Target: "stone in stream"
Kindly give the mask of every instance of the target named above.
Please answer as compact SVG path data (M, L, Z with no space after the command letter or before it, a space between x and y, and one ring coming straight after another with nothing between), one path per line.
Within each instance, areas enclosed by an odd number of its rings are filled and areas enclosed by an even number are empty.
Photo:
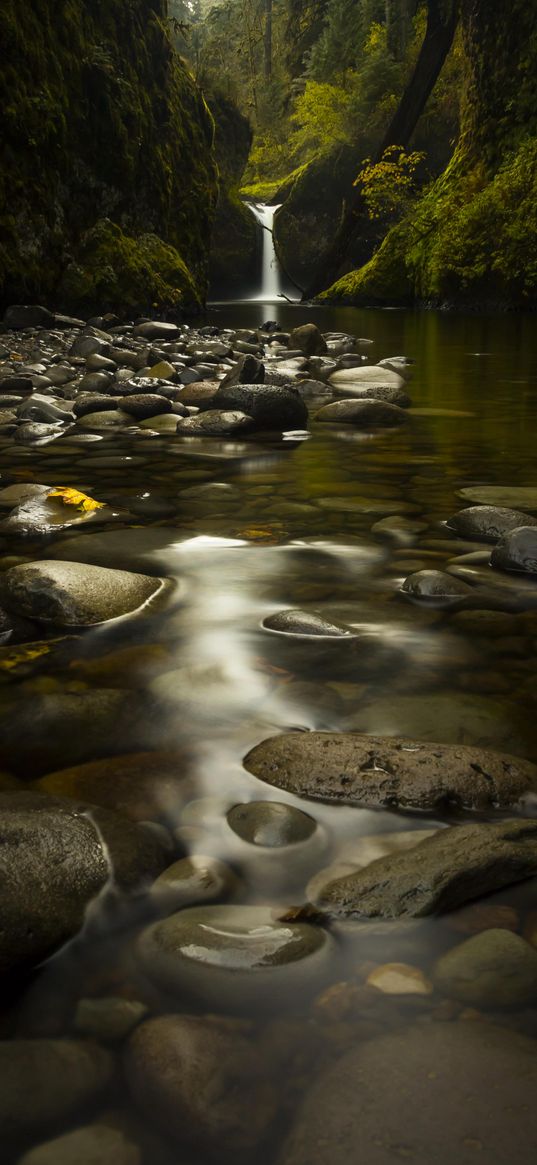
M73 420L73 413L61 407L53 400L35 392L32 396L19 405L17 412L17 416L22 419L48 423L51 422L67 422Z
M358 1044L323 1072L307 1090L278 1159L278 1165L388 1165L407 1160L415 1165L475 1165L477 1159L488 1165L510 1165L515 1155L517 1165L533 1165L537 1151L537 1131L527 1115L534 1111L537 1070L534 1040L488 1023L435 1023L408 1026L397 1032Z
M394 356L385 358L379 361L377 367L382 368L386 368L401 376L407 381L412 379L415 362L414 360L405 356Z
M493 928L481 932L445 953L437 962L433 974L434 983L439 992L468 1006L479 1008L504 1008L529 1006L537 1000L537 951L521 937L508 930Z
M455 826L441 830L409 850L378 859L362 869L355 870L321 887L314 903L332 917L415 918L446 912L457 908L474 899L537 875L537 821L518 819L498 823Z
M0 878L2 885L2 929L0 933L0 971L4 973L33 965L45 958L76 934L82 925L88 905L102 890L111 876L118 887L128 892L149 884L165 866L168 854L160 839L150 831L125 820L117 814L84 802L32 792L0 793Z
M99 410L87 413L78 418L78 423L83 429L103 430L124 427L128 424L129 420L125 413L118 409L120 408L110 409L107 403L104 410Z
M309 356L322 355L326 354L328 350L326 342L318 327L313 323L308 323L294 328L289 335L288 346L289 350L298 350Z
M72 1119L78 1111L95 1102L111 1085L113 1077L113 1060L109 1053L90 1041L67 1039L5 1039L0 1042L0 1133L4 1142L11 1138L40 1134L56 1124Z
M19 1158L17 1165L142 1165L142 1150L123 1130L114 1128L106 1124L95 1123L72 1130L30 1149Z
M443 571L431 569L423 569L408 576L401 585L400 591L412 598L431 601L444 601L451 602L466 598L472 594L473 588L462 580Z
M257 428L284 430L307 427L308 415L306 406L298 394L289 387L285 388L267 384L237 384L219 388L213 399L213 406L218 409L242 412L253 419Z
M313 612L295 609L291 610L280 611L264 619L262 625L267 630L297 637L302 636L354 639L358 637L353 629L342 624L340 625L327 620Z
M137 1028L130 1040L125 1059L126 1076L135 1103L163 1133L182 1141L186 1138L196 1150L221 1156L223 1147L235 1160L259 1154L260 1143L269 1132L276 1115L276 1095L264 1072L255 1043L248 1038L249 1029L242 1021L231 1018L171 1014L150 1019Z
M503 537L493 549L490 560L491 566L502 570L527 573L537 575L537 530L534 525L522 524Z
M192 798L192 787L188 779L190 775L190 759L186 752L147 751L108 757L48 773L34 784L34 788L49 794L83 800L120 812L129 819L140 822L154 820L176 823L184 804Z
M106 1044L120 1042L127 1038L148 1013L147 1005L138 1000L117 996L83 998L79 1000L73 1018L73 1028L76 1033L95 1039Z
M51 486L35 486L33 495L29 493L26 499L20 505L16 505L10 514L0 522L0 530L6 533L29 537L39 537L61 532L63 530L110 518L113 512L108 506L82 511L76 506L65 504L61 496L52 496Z
M537 789L537 766L513 756L466 746L426 743L402 737L373 736L349 733L285 733L269 738L252 749L244 759L244 767L261 780L301 797L358 806L432 810L439 806L452 804L473 809L507 808L516 804L525 793Z
M15 434L15 440L17 444L36 444L53 440L60 435L63 422L47 424L48 423L28 422L19 426Z
M66 561L43 560L14 567L4 573L0 580L0 594L5 605L17 614L59 627L90 626L131 613L142 608L168 585L164 579L155 579L148 576Z
M331 942L326 931L307 922L278 921L278 911L266 906L215 905L186 908L145 929L138 940L138 955L142 969L162 990L180 998L201 999L207 1008L238 1014L252 1006L290 1008L318 987L319 977L326 972Z
M478 486L466 487L457 491L457 496L468 502L483 505L504 507L537 513L537 487L533 486L522 487L518 486Z
M262 362L253 354L247 353L240 356L234 365L226 374L220 383L223 388L239 383L256 384L265 382L265 368Z
M243 412L237 411L211 409L199 413L198 415L179 419L176 430L179 435L216 437L251 431L255 426L254 420Z
M77 397L73 406L73 411L76 417L81 418L90 414L101 413L104 411L116 411L119 403L116 397L94 392L81 392Z
M313 818L299 809L284 803L269 801L254 801L247 803L235 805L227 812L227 821L233 831L243 840L257 846L278 848L297 844L309 839L316 830L317 824Z
M240 880L229 866L215 858L192 853L187 857L178 860L164 870L155 881L151 889L151 897L158 907L167 911L174 910L187 906L201 905L234 895L241 887Z
M315 420L322 422L344 423L362 427L393 427L404 423L408 420L408 416L398 405L392 404L384 400L364 398L358 399L354 398L337 401L323 406L316 414Z
M384 368L377 365L346 369L341 369L331 374L329 378L329 383L336 392L345 392L348 386L359 388L366 387L371 391L371 395L374 396L374 390L385 387L391 387L404 390L406 382L402 376L388 368Z
M172 323L161 321L148 321L134 327L133 331L133 335L147 341L151 342L155 340L165 340L174 341L179 339L181 335L181 329L176 325Z
M332 391L342 393L346 399L360 400L365 399L372 399L405 408L411 405L411 398L405 390L393 385L374 385L365 383L365 385L348 384L339 386L329 385Z
M537 519L521 512L504 507L483 505L469 507L454 514L446 520L446 526L460 536L474 540L489 542L497 542L516 528L524 526L537 526Z
M119 406L121 410L137 420L141 420L168 413L172 411L172 402L161 395L153 393L142 393L131 395L114 402L114 407Z

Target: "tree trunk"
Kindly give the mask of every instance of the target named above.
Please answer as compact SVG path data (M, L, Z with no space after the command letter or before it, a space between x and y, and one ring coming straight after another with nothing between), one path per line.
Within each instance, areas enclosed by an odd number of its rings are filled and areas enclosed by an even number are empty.
M418 121L435 84L452 44L459 17L459 7L457 0L453 0L447 7L442 0L428 0L428 11L426 31L414 71L391 122L373 160L378 162L388 147L394 145L407 148ZM329 251L323 256L305 293L305 299L311 298L332 284L337 278L351 242L357 233L366 216L366 207L359 187L354 187L345 206L339 228ZM357 171L361 160L357 158Z

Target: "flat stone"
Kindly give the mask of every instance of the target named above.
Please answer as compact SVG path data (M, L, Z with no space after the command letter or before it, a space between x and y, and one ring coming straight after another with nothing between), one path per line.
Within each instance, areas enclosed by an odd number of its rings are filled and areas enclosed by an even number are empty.
M313 612L294 609L279 612L267 617L263 622L263 626L266 630L283 633L290 636L300 636L323 637L353 639L357 638L356 633L349 627L336 624Z
M150 393L142 393L131 395L114 402L119 404L121 411L136 419L142 420L172 412L172 403L164 397L158 394Z
M491 566L502 570L527 573L533 575L537 574L537 524L532 526L524 524L512 530L501 539L493 549L490 560Z
M414 1165L475 1165L477 1158L487 1165L511 1165L515 1145L517 1165L532 1165L537 1152L537 1135L533 1118L537 1072L535 1041L508 1030L484 1023L455 1022L416 1025L358 1045L327 1069L307 1091L278 1159L279 1165L388 1165L408 1159Z
M395 387L404 391L406 380L398 373L389 368L372 365L358 368L342 369L331 374L328 381L336 391L346 390L347 386L354 386L358 388L366 386L370 389L376 389L386 387Z
M81 392L77 397L74 403L73 410L74 414L79 418L89 415L93 415L104 412L118 411L118 399L101 393L93 392Z
M515 528L523 526L537 526L537 518L533 518L522 512L503 507L482 505L469 507L459 511L446 520L446 526L460 536L474 540L496 543Z
M537 513L537 487L493 486L483 486L467 487L457 491L457 496L469 502L482 505L505 507L517 510L528 511Z
M431 601L445 600L454 601L468 597L472 592L472 587L462 580L443 571L431 569L424 569L411 574L405 579L400 588L401 592L412 598Z
M537 874L537 822L521 819L491 824L462 825L444 829L409 850L381 858L362 869L356 870L324 886L314 903L333 917L414 918L453 910L474 899L526 879Z
M445 953L437 962L433 974L435 986L442 994L472 1007L487 1008L522 1007L537 1000L537 951L521 937L505 929L490 929L475 935Z
M316 832L317 825L314 819L300 810L287 804L273 801L254 801L233 806L227 813L227 821L233 831L243 840L257 846L279 848L304 842Z
M180 997L202 998L205 1007L238 1013L253 1004L292 1006L297 994L312 988L325 963L329 940L325 931L309 923L280 923L271 907L218 905L187 908L147 928L138 940L138 954L144 972L165 991Z
M283 734L269 738L249 752L243 762L246 769L260 779L301 797L358 806L411 808L432 810L439 806L453 804L467 808L496 808L513 806L527 791L537 789L537 766L512 756L464 746L420 742L402 737L369 736L360 734L311 732Z
M78 1128L39 1145L30 1150L18 1159L18 1165L142 1165L142 1150L123 1131L104 1124L93 1124Z
M181 334L180 328L175 324L162 321L148 321L134 327L132 334L150 342L157 340L166 340L173 341L179 339Z
M358 400L371 399L388 403L408 409L411 403L411 399L405 389L392 384L367 384L363 385L349 384L335 385L330 382L328 386L333 393L342 393L345 398ZM414 413L415 409L410 411Z
M47 1130L52 1124L71 1119L79 1110L99 1097L112 1082L113 1062L109 1053L97 1045L87 1041L67 1039L5 1039L0 1042L0 1131L3 1138L35 1135Z
M43 560L14 567L3 574L0 580L0 592L5 605L16 613L61 627L95 625L133 612L141 608L164 588L165 580L156 580L148 576L66 561Z
M224 436L251 430L254 426L254 420L241 411L207 410L196 416L180 419L177 424L177 434L208 436Z
M4 972L34 965L49 955L78 932L83 923L87 907L104 887L112 873L116 884L127 891L151 882L166 863L166 854L159 841L151 832L125 820L117 814L83 802L27 791L0 794L0 876L2 887L2 929L0 935L0 971Z
M389 427L400 425L408 420L408 414L396 405L380 399L360 398L362 399L346 399L325 405L316 413L316 420L322 422L346 423L362 427L374 426Z
M167 1135L184 1142L185 1138L198 1151L220 1157L223 1143L233 1157L259 1152L260 1142L269 1130L276 1115L276 1102L274 1092L265 1075L254 1042L248 1039L241 1021L213 1016L163 1015L147 1021L136 1030L130 1041L126 1058L126 1075L135 1104Z

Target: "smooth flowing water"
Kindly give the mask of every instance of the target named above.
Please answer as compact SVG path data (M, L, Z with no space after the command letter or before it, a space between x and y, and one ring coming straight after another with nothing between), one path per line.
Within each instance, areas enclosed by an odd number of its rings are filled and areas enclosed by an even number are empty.
M46 653L3 660L0 702L4 751L12 749L14 774L32 787L96 801L167 832L188 853L222 861L231 872L225 895L241 905L266 907L280 918L307 902L307 882L332 861L364 860L397 847L409 830L438 828L461 817L375 812L302 801L249 775L241 764L248 749L279 731L350 730L492 747L537 761L535 659L537 601L500 602L492 613L415 605L402 598L398 587L407 574L485 549L454 538L442 523L464 504L461 489L485 486L536 486L537 350L534 318L301 308L274 302L278 278L267 257L262 302L214 307L206 321L221 328L253 327L274 316L284 330L306 321L368 339L370 360L403 353L415 360L410 422L400 429L369 432L314 423L306 440L205 440L108 432L80 444L73 435L30 450L2 442L2 482L68 483L126 512L91 561L173 578L178 586L165 603L149 615L50 642ZM166 1066L158 1088L128 1056L127 1086L122 1071L88 1118L130 1132L143 1147L143 1163L161 1165L221 1160L309 1165L343 1161L336 1141L361 1099L343 1096L336 1079L325 1094L339 1122L335 1133L324 1110L314 1149L306 1136L289 1151L281 1148L303 1102L323 1107L314 1082L344 1055L385 1038L390 1099L382 1101L382 1072L370 1065L379 1095L377 1156L345 1158L366 1165L393 1158L458 1164L479 1158L487 1125L507 1098L485 1099L449 1075L450 1046L439 1035L438 1060L428 1074L444 1073L441 1095L429 1101L438 1136L438 1157L383 1144L382 1105L405 1095L405 1056L414 1079L412 1034L398 1051L399 1034L451 1028L477 1032L485 1019L501 1025L509 1076L519 1031L537 1037L537 1002L507 1009L461 1007L436 992L389 995L365 986L372 969L388 963L409 964L430 981L438 955L469 936L472 922L426 921L408 926L337 924L326 931L327 943L309 971L262 987L234 989L223 976L211 978L211 935L200 976L175 983L147 977L138 935L160 912L141 901L118 903L113 880L79 936L8 997L3 1033L10 1038L80 1034L79 1000L114 997L137 1002L156 1017L176 1017L168 1029L157 1029L147 1063L173 1058L177 1041L200 1064L209 1036L199 1049L191 1029L173 1031L178 1016L218 1015L215 1063L208 1077L187 1062L180 1093L166 1097ZM234 806L263 800L298 808L314 820L310 836L293 847L254 846L231 829L227 816ZM293 644L262 629L263 618L292 607L353 626L362 636L362 650L344 659L312 644ZM121 710L67 731L50 730L49 702L96 692L122 696ZM535 929L535 884L529 881L489 899L493 919L508 918L520 934ZM43 541L4 539L5 567L22 560L68 554L70 534ZM47 774L108 754L146 754L142 761L127 760L120 782L73 769L46 782ZM513 1161L531 1160L533 1114L524 1091L515 1118L522 1149L513 1144ZM389 537L379 522L400 516L417 525ZM440 1148L464 1108L458 1151ZM506 1165L506 1147L480 1160ZM389 1076L398 1054L402 1057L401 1078Z
M254 301L269 303L276 303L284 291L284 281L276 253L273 234L274 218L276 213L280 209L280 205L272 205L248 203L253 215L261 227L262 233L261 268L261 282L259 293L252 297Z

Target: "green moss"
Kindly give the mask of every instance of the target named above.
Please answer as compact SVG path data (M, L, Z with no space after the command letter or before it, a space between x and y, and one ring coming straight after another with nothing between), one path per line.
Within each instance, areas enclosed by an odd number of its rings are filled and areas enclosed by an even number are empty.
M31 297L46 299L54 306L66 263L76 260L81 238L104 214L119 225L132 240L152 233L177 251L188 267L201 297L206 289L209 239L217 192L216 171L212 149L214 124L202 96L172 47L164 20L166 0L43 0L21 4L17 0L0 0L0 34L5 60L0 76L0 102L3 113L3 137L0 161L0 297L5 301Z
M264 181L248 184L241 186L240 192L242 196L256 202L267 203L276 202L278 193L282 185L281 180L276 181Z
M83 237L76 264L72 262L65 271L60 288L62 302L83 312L110 311L129 314L154 309L165 310L185 308L191 311L201 307L196 288L188 269L176 250L155 235L147 234L135 239L124 234L118 226L106 219L101 221Z
M340 279L318 298L322 302L336 302L357 305L369 304L404 303L411 302L413 297L413 287L406 261L407 245L407 232L403 227L393 230L370 261L362 268L351 271Z

